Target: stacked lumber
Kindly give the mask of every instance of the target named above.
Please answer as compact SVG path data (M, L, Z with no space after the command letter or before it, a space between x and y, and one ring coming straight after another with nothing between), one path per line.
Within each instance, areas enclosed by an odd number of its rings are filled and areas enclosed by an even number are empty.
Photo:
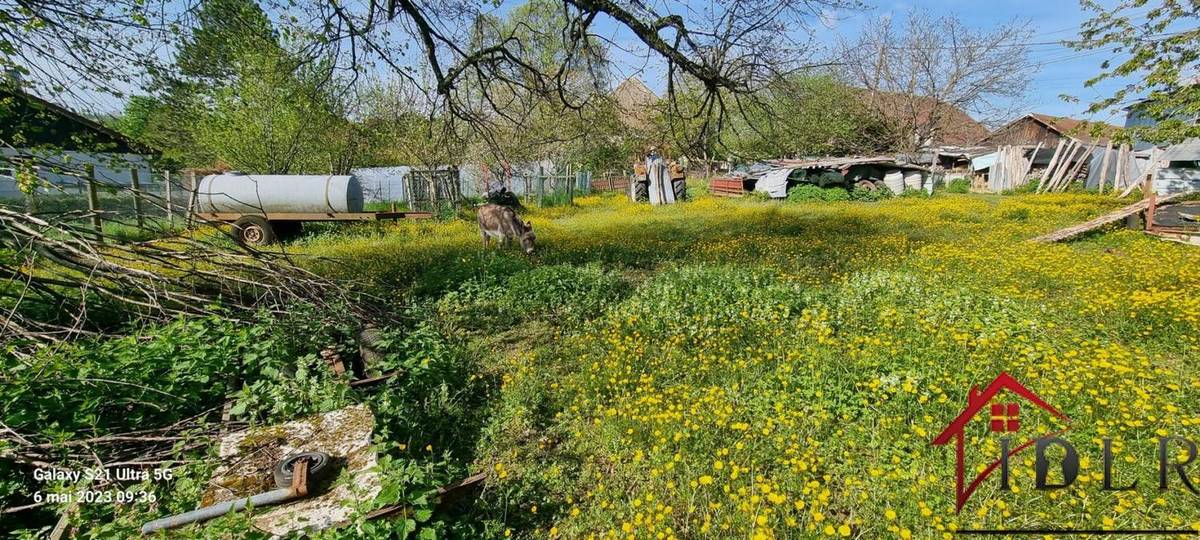
M1088 143L1072 138L1067 138L1060 141L1039 183L1038 192L1062 192L1068 189L1092 159L1101 141ZM1107 140L1101 158L1098 190L1102 193L1111 188L1112 192L1130 186L1127 171L1132 161L1132 152L1129 144L1122 144L1114 149L1113 141ZM1108 178L1110 167L1114 168L1113 180L1110 187Z
M996 162L991 166L988 177L989 188L993 191L1003 191L1018 188L1028 183L1028 176L1032 168L1033 161L1041 147L1040 142L1027 159L1025 155L1027 147L1017 146L1003 146L998 149Z

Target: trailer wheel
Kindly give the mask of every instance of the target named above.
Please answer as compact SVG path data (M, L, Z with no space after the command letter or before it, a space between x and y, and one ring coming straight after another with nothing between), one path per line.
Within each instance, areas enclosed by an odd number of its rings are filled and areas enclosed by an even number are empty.
M272 244L276 239L275 232L268 221L262 217L258 216L243 216L236 221L233 226L233 233L236 240L241 243L254 246Z
M876 185L869 180L861 180L856 183L854 187L863 189L867 191L874 191L877 189Z

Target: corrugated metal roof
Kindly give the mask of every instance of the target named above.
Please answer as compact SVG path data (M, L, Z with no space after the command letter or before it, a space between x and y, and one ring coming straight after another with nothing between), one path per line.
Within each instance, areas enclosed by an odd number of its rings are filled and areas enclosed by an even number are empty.
M1168 147L1161 157L1161 160L1168 161L1195 161L1200 160L1200 138L1192 138L1178 144Z
M890 156L877 156L873 157L848 157L808 159L786 159L770 161L772 165L780 168L797 169L820 169L825 168L834 169L847 167L855 165L885 164L899 168L921 170L928 170L924 167L904 162Z

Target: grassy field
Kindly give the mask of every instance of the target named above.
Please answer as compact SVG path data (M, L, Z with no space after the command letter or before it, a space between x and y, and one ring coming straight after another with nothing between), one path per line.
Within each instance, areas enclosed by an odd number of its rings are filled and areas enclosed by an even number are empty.
M1157 490L1156 436L1197 436L1200 382L1193 362L1200 354L1200 250L1114 229L1069 244L1037 245L1025 240L1123 204L1091 194L1007 196L945 195L870 203L780 203L706 198L660 209L604 197L579 198L576 207L529 212L541 245L535 257L482 251L473 224L465 221L319 232L290 247L323 272L391 297L428 303L441 331L461 336L480 357L479 372L501 381L470 461L494 475L476 516L488 535L645 538L942 537L967 527L1200 528L1195 496L1172 477L1172 489ZM1082 471L1071 489L1034 491L1032 449L1013 459L1013 493L1000 493L994 476L958 514L954 509L954 449L929 443L964 407L970 385L986 385L1002 371L1010 373L1072 419L1067 437L1079 450ZM986 432L986 417L967 434L969 467L978 470L998 456L997 437ZM1101 438L1114 438L1116 486L1139 480L1135 491L1102 492ZM1019 440L1060 428L1059 422L1025 404Z
M1157 437L1200 437L1200 381L1193 361L1200 356L1200 250L1114 227L1066 244L1032 244L1026 239L1095 216L1125 202L1089 194L991 196L939 194L874 202L777 202L709 198L655 209L613 196L578 197L574 206L525 211L539 237L537 254L483 249L471 219L314 227L282 248L306 266L395 306L404 322L384 329L382 371L401 369L405 376L360 393L331 375L315 352L328 345L354 350L358 321L296 306L289 315L240 326L216 317L134 328L126 337L91 339L41 351L31 363L5 359L0 414L7 427L50 440L68 440L175 422L221 405L232 392L236 419L269 424L362 402L374 410L384 491L360 510L401 502L414 510L412 520L355 523L316 538L795 538L800 537L943 538L965 528L1200 528L1196 499L1171 469L1168 490L1158 490ZM971 385L986 385L1005 370L1071 419L1066 437L1078 451L1081 471L1072 488L1054 491L1034 490L1032 449L1012 459L1012 492L1002 492L996 474L956 513L954 448L930 442L965 406ZM88 538L129 537L145 520L193 508L216 462L204 447L185 453L172 482L125 486L156 491L157 503L79 506L69 521ZM79 486L31 482L27 470L0 461L0 506L28 504L30 490L65 491ZM449 511L434 512L433 489L477 471L491 475L480 497ZM999 437L987 431L987 410L966 430L968 479L999 455ZM21 528L20 538L44 535L66 507L50 506L0 522L0 534ZM181 538L255 538L242 515L183 530ZM1025 402L1017 442L1067 426ZM1132 491L1103 491L1102 439L1113 439L1115 487L1139 481ZM237 388L223 386L230 372L241 374ZM1184 445L1172 443L1172 456L1185 462Z

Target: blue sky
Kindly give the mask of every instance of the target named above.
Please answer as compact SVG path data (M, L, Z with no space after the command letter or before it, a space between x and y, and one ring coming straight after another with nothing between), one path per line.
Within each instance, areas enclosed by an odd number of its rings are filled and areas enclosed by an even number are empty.
M813 20L815 45L819 48L832 46L839 35L852 37L863 31L867 21L875 16L888 15L901 19L911 10L926 10L935 14L953 15L974 28L988 29L1016 19L1025 22L1033 31L1030 60L1037 68L1027 96L1015 104L1015 110L1081 118L1088 104L1122 84L1118 81L1104 81L1096 88L1084 88L1083 81L1099 72L1101 62L1112 55L1103 51L1076 51L1055 42L1076 37L1079 25L1090 17L1075 0L1008 0L990 3L960 0L918 0L890 3L865 1L869 5L863 10L828 12ZM601 18L593 30L613 42L610 51L616 81L632 75L639 76L653 90L661 95L665 93L665 67L657 55L647 55L644 45L626 29L619 27L614 21ZM712 5L699 0L643 0L660 12L684 13L705 9ZM123 104L109 96L99 96L88 108L117 112ZM503 0L490 11L502 16L525 0ZM1121 124L1123 112L1095 115L1089 119ZM1079 103L1071 103L1058 98L1062 94L1078 96ZM1100 0L1102 4L1112 4L1114 0ZM797 39L805 39L803 33L797 31Z
M860 11L826 12L820 21L812 21L816 27L815 38L818 46L831 46L839 35L852 37L863 31L865 23L874 16L889 15L901 19L911 10L926 10L936 14L955 15L969 26L983 29L992 28L1016 19L1027 25L1034 33L1030 48L1030 62L1039 69L1033 74L1028 96L1015 104L1018 110L1087 119L1084 113L1089 102L1105 96L1120 85L1120 81L1104 81L1094 88L1085 88L1082 82L1099 73L1101 63L1112 55L1105 51L1077 51L1053 42L1075 38L1080 24L1090 18L1090 12L1084 11L1076 0L1010 0L995 2L940 0L917 0L897 3L875 3ZM619 78L633 74L641 77L650 88L661 94L665 89L661 62L645 62L643 49L634 49L640 44L619 32L612 35L618 43L635 50L631 53L618 50L611 51ZM1089 119L1119 124L1123 121L1123 112L1097 114ZM1063 94L1079 97L1079 103L1071 103L1059 98ZM1101 1L1106 5L1114 2Z

